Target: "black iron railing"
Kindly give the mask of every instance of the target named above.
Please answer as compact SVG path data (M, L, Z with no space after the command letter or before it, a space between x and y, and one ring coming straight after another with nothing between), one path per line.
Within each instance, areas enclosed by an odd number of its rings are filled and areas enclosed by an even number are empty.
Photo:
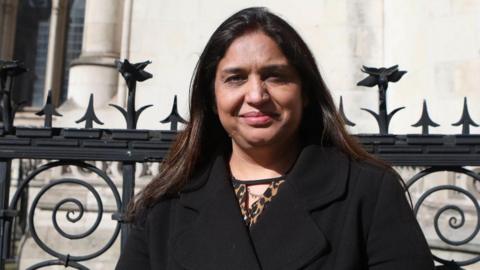
M135 167L137 163L161 161L167 152L176 134L177 124L186 122L178 113L175 97L171 114L160 122L172 124L170 130L136 130L138 119L141 113L151 105L144 106L136 111L135 102L136 83L150 78L151 74L144 70L149 62L132 64L126 61L117 63L117 68L125 79L129 90L127 108L112 105L120 111L126 122L126 129L103 129L93 128L93 123L103 124L94 111L92 94L85 115L76 123L85 122L85 128L53 128L52 115L60 116L51 103L51 99L47 98L44 108L37 114L44 117L44 126L36 128L14 127L13 122L17 105L12 102L10 95L13 78L26 71L18 61L0 61L0 92L3 126L0 131L0 269L4 269L6 262L15 259L15 245L16 235L28 231L37 245L53 258L33 265L28 269L36 269L50 265L63 265L85 270L84 261L95 259L109 249L120 233L123 247L129 228L122 217L134 193L135 183ZM368 151L396 166L420 166L426 168L406 182L407 187L414 187L428 175L440 171L449 171L467 175L475 182L480 181L480 175L465 166L480 166L480 135L470 135L469 126L478 126L469 115L466 98L461 119L452 125L462 126L461 135L429 135L429 127L438 126L428 115L426 102L424 102L422 115L419 121L412 125L422 129L421 134L401 135L388 134L388 127L391 119L400 107L388 113L386 98L388 83L398 81L406 73L394 67L379 69L364 67L363 71L369 75L358 84L362 86L379 86L379 113L364 108L374 117L379 127L379 134L356 134L359 140ZM33 199L28 209L27 191L34 178L44 171L68 165L77 167L97 175L112 194L115 209L111 217L116 223L107 242L101 247L87 254L66 253L59 251L38 236L34 217L39 201L46 192L60 185L75 185L83 187L94 197L97 214L91 227L81 233L71 233L63 229L57 220L60 210L66 211L66 221L73 223L79 221L86 211L82 201L76 198L60 199L52 208L52 226L63 239L81 239L92 235L105 215L103 198L90 182L75 178L63 178L51 181L44 185ZM478 200L472 192L462 187L450 184L441 184L425 190L415 202L414 209L416 215L432 194L449 189L463 196L472 206L476 222L470 234L459 240L453 240L442 232L442 218L449 215L448 225L452 230L466 229L466 216L463 204L459 206L449 201L437 210L431 223L439 239L454 250L468 244L477 239L480 228L480 209ZM54 160L20 173L15 193L10 197L12 161L17 159L28 160ZM86 161L116 161L121 163L122 177L122 194L111 177L101 169ZM436 261L448 270L477 263L480 259L480 254L475 254L471 259L460 261L435 257ZM340 112L346 124L351 126L356 125L345 116L342 99L340 99Z

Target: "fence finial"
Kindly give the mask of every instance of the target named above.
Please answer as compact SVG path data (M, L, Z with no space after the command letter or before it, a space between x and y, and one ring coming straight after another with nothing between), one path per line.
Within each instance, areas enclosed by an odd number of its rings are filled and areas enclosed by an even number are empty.
M462 126L462 134L465 135L469 135L470 133L470 126L478 127L479 125L473 121L473 120L470 115L468 110L467 99L468 98L464 97L464 101L462 115L460 120L455 123L452 124L452 126Z
M166 118L163 120L159 122L164 123L171 123L170 130L177 131L178 127L177 126L178 122L183 123L187 123L187 121L181 117L179 113L178 114L177 101L177 95L174 96L174 101L170 115Z
M49 90L46 102L44 106L40 112L35 113L36 115L41 116L45 115L44 127L47 128L51 128L52 126L52 121L53 115L58 116L62 116L61 114L57 112L53 104L52 103L52 92L53 91Z
M398 70L398 64L388 68L374 68L363 66L362 72L367 73L369 76L357 83L358 86L362 86L371 87L378 85L379 91L379 112L378 114L370 110L365 108L361 108L361 109L370 113L376 120L378 124L380 134L384 135L388 134L388 130L390 121L394 114L400 110L404 109L406 107L400 107L395 109L389 113L387 113L387 108L386 91L388 87L388 82L395 82L399 81L406 72Z
M343 106L343 98L344 97L340 96L339 111L341 117L345 124L345 125L352 126L352 127L356 125L356 124L352 122L346 117Z
M425 98L423 102L422 114L420 118L415 124L411 125L413 127L422 127L422 135L428 135L429 133L429 127L438 127L439 125L432 120L429 115L426 103L426 102Z
M2 101L2 110L1 119L3 123L3 129L6 133L10 133L13 128L13 124L14 118L16 112L25 102L14 103L11 98L11 92L13 84L14 77L22 74L27 71L22 62L16 61L6 61L0 60L0 98Z
M127 110L117 105L113 104L108 104L114 107L121 112L125 119L126 119L127 129L136 129L138 119L141 113L147 108L154 105L148 105L144 106L137 110L135 110L135 105L136 83L144 81L148 79L152 78L152 74L144 70L147 65L151 63L151 61L146 61L133 64L126 59L125 58L124 62L117 60L115 62L117 69L122 75L126 82L128 89Z
M95 113L94 109L93 94L91 94L89 100L88 107L86 113L78 120L74 122L79 123L85 121L85 128L93 128L93 122L94 122L100 125L101 125L105 124L99 120Z

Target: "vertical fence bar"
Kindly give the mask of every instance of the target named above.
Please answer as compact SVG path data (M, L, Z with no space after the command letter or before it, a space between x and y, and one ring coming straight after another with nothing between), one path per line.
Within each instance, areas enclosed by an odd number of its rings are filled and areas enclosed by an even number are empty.
M122 214L125 215L127 211L129 203L133 197L134 193L135 181L135 170L136 162L124 162L122 168L123 177L122 198ZM121 251L125 246L126 240L129 234L130 228L128 223L123 222L121 226Z
M6 258L7 259L9 255L10 238L10 234L8 229L9 215L8 216L7 211L9 200L10 178L11 164L11 160L0 160L0 209L1 213L0 218L0 268L1 270L5 269Z
M9 254L17 254L19 250L17 244L25 233L26 232L28 208L28 194L29 188L27 185L23 190L20 199L19 203L17 203L16 211L15 220L11 220L11 222L7 228L11 233ZM19 159L18 168L17 189L22 185L23 181L24 171L22 159Z

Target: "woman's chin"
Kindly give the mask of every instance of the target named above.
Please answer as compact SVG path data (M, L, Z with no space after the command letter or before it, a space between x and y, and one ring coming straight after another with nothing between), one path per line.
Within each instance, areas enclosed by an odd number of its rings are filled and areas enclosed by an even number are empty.
M255 138L251 138L245 139L241 141L236 142L237 145L244 149L261 148L275 147L276 143L274 142L277 141L273 138L267 137L269 138L261 137L257 137Z

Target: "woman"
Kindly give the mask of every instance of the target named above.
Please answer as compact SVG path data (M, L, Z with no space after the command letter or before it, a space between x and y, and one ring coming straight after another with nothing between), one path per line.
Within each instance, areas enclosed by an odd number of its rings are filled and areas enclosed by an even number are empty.
M407 202L397 176L392 169L371 157L347 134L310 51L295 30L279 17L262 8L249 8L236 13L219 26L208 42L198 62L191 87L191 119L184 131L180 133L163 165L160 174L142 191L131 210L134 224L116 269L330 269L372 269L378 270L405 269L414 270L434 269L427 244Z

